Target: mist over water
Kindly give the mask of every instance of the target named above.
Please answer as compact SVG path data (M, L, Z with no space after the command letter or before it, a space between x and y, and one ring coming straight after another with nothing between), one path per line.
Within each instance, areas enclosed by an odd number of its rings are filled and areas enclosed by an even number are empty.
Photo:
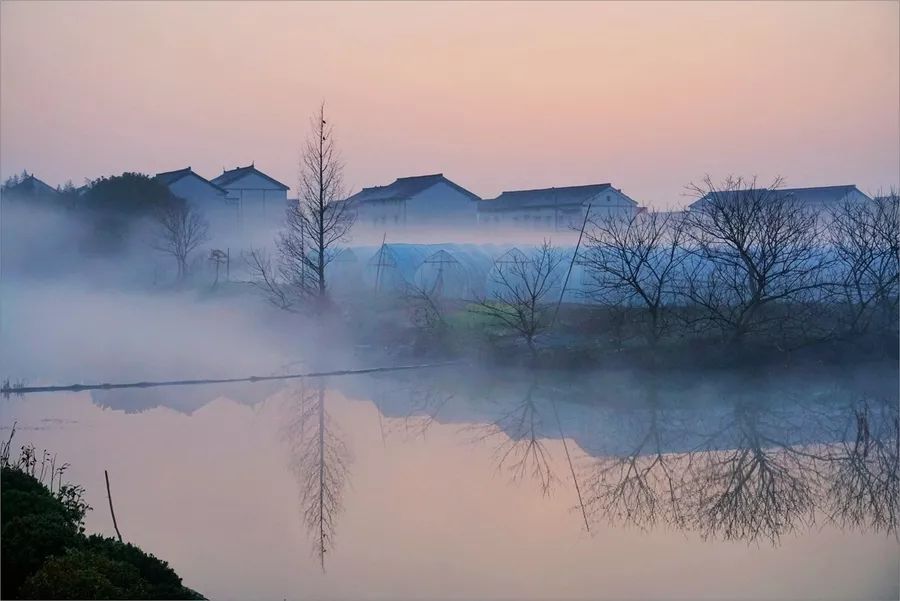
M900 200L896 191L898 45L897 4L403 3L74 3L0 3L0 119L0 462L3 499L0 597L7 598L410 599L900 599Z
M215 599L354 598L756 598L889 599L898 595L897 366L890 358L706 368L683 361L676 368L613 359L590 366L497 363L471 342L456 365L410 372L304 380L6 396L0 403L0 433L53 452L72 465L66 476L87 488L87 530L114 535L105 504L104 469L110 472L123 536L170 562L188 585ZM211 241L233 252L229 273L217 280L199 252L188 283L176 285L170 260L146 250L153 222L138 222L128 245L115 255L90 255L76 250L89 232L84 224L62 210L16 207L4 209L0 365L12 384L60 385L262 376L431 362L448 358L402 334L420 327L410 301L392 291L383 249L390 248L399 274L406 259L441 248L488 257L540 248L544 235L516 230L452 238L451 229L386 233L360 227L343 246L357 255L355 265L335 267L338 310L330 314L284 312L266 301L241 260L241 241ZM270 241L276 230L264 224L240 240ZM577 241L576 232L561 232L552 242L570 250ZM454 245L422 246L453 239Z

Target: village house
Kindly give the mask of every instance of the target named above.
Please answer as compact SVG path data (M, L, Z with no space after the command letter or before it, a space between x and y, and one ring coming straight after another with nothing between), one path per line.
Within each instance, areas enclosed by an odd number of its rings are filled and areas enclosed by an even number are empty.
M505 191L496 198L479 202L477 215L479 225L488 228L509 227L540 230L565 230L581 227L589 206L592 216L613 215L630 215L639 210L638 203L608 183L528 190Z
M382 228L402 228L408 226L447 226L474 225L476 218L476 206L479 200L478 196L439 174L398 178L389 185L364 188L344 201L356 215L356 224Z
M228 191L212 183L195 172L189 166L183 169L155 174L155 179L167 186L172 194L188 201L202 211L216 210L236 207L235 203L228 198Z
M12 200L53 201L57 200L60 196L59 191L36 177L32 174L26 175L14 183L10 182L10 185L3 190L3 195Z
M287 193L289 187L257 169L253 163L251 165L230 170L223 170L222 174L212 179L210 183L226 191L228 200L236 204L239 219L242 224L251 221L259 222L269 221L283 217L287 201Z

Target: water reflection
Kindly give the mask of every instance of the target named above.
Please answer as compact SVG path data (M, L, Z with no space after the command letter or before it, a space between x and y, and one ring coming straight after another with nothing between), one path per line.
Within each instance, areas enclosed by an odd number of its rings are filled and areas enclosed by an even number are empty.
M842 528L897 535L897 513L900 506L897 397L890 385L881 391L884 396L848 403L844 382L829 382L821 395L810 391L805 396L781 382L775 387L760 386L760 381L737 380L721 390L705 391L702 403L681 391L673 395L671 383L647 374L618 401L591 399L591 387L563 385L558 381L533 376L503 385L460 379L436 379L408 384L394 380L393 395L380 391L379 413L420 435L435 421L458 422L463 439L491 445L496 469L514 482L531 478L546 496L563 480L572 480L573 507L582 513L586 530L598 522L649 529L659 525L699 533L703 539L778 543L782 536L826 523ZM565 462L553 460L550 441L562 442ZM568 466L568 473L556 473L559 465Z
M831 477L828 482L826 494L829 501L827 508L829 518L841 527L876 531L885 530L897 536L897 523L898 499L900 495L900 426L896 404L890 403L861 401L852 408L854 416L841 436L841 441L834 451Z
M190 584L216 598L358 598L363 596L441 598L458 589L457 598L686 598L727 595L736 590L756 599L798 595L820 598L897 598L898 418L895 370L871 370L859 377L801 373L753 379L710 373L601 372L576 376L445 370L300 383L274 391L258 385L161 389L148 396L142 389L104 398L103 408L92 405L88 394L27 396L4 401L2 427L17 423L30 442L57 451L73 465L73 481L86 483L95 507L105 506L103 469L115 476L117 511L132 535L185 573ZM94 511L88 530L112 533L108 514ZM632 575L650 571L655 579L635 579Z
M313 541L313 549L324 572L326 555L333 547L338 518L343 508L343 492L348 478L351 455L337 425L326 408L325 381L320 379L302 385L294 397L286 405L286 416L284 422L284 434L288 444L291 470L298 480L303 521Z
M492 450L493 468L514 485L529 480L545 495L571 495L570 507L579 514L588 533L601 524L650 530L660 527L699 534L702 539L778 545L783 536L823 525L862 532L897 535L897 517L900 506L900 444L896 383L890 370L875 378L817 378L804 374L769 379L723 378L701 380L690 374L602 374L581 378L527 374L460 373L449 371L338 379L327 382L347 396L374 403L383 445L424 438L435 424L456 425L460 441L488 446ZM291 468L300 489L300 514L322 569L332 551L349 479L353 440L346 437L328 410L325 381L308 382L288 394L281 422ZM177 394L183 411L223 394L252 404L272 395L269 386L249 385L236 390L192 389ZM152 399L117 395L117 405L139 410L142 403L165 404L158 391Z

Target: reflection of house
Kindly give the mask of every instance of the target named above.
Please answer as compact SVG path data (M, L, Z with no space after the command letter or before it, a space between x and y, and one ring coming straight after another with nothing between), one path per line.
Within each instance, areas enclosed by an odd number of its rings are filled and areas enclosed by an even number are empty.
M477 196L446 178L441 174L399 178L389 185L364 188L346 201L356 214L357 224L378 227L401 227L409 225L472 225L475 221Z
M639 208L636 202L608 183L600 184L516 191L506 191L496 198L478 203L478 224L489 227L507 226L541 230L564 230L581 226L587 209L590 204L592 215L629 215Z
M871 200L869 196L863 193L854 185L841 185L837 186L809 187L805 188L789 188L773 190L762 189L744 190L728 190L709 193L689 205L689 210L698 210L715 198L726 198L733 197L738 198L742 195L757 194L764 194L772 198L786 198L800 203L811 211L824 213L844 205L849 202L862 202Z
M260 171L252 163L250 166L240 167L226 171L211 180L211 183L225 190L228 198L236 203L240 220L258 220L262 218L279 218L283 216L289 187Z
M224 189L212 183L196 173L189 166L183 169L155 174L155 178L169 188L173 195L186 200L203 210L222 208L234 205L226 200L228 192Z

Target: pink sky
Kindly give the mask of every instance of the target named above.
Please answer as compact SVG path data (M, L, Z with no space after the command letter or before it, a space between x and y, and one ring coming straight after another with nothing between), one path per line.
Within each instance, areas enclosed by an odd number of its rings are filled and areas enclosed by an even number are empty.
M502 190L610 181L643 204L666 206L682 203L684 185L707 174L783 175L791 186L855 183L866 192L900 183L900 2L808 3L664 3L332 4L3 2L0 6L0 173L5 177L24 168L52 184L133 170L151 173L191 166L204 177L251 162L293 188L300 143L311 112L325 98L343 150L350 189L387 183L399 176L440 172L483 197L492 197Z

